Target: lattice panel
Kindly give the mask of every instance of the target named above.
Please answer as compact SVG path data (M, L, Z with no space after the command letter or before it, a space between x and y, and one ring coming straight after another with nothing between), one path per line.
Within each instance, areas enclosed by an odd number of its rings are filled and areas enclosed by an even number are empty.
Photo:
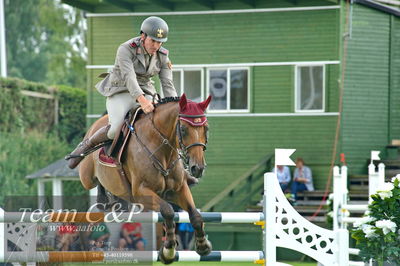
M325 265L335 265L335 256L334 254L337 250L337 246L335 240L335 234L333 231L322 228L310 222L300 215L287 200L276 179L274 183L274 188L276 203L275 213L277 246L296 250L311 257Z

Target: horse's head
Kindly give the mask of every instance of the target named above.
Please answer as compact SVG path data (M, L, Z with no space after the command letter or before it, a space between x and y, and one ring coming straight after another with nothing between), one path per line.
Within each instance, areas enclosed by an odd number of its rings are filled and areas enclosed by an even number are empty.
M181 149L187 161L185 162L188 164L190 173L193 177L199 178L202 176L205 166L204 150L206 150L208 125L206 115L204 113L211 100L211 95L205 101L198 103L188 100L183 93L179 102L180 109L179 112L179 117L177 127L177 133L179 140L180 149Z

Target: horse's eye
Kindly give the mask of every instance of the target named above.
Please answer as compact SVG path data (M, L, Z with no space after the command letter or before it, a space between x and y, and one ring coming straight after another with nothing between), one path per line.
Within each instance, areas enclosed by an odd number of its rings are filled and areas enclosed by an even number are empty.
M187 127L183 125L182 124L180 128L182 136L183 137L187 136L188 132Z

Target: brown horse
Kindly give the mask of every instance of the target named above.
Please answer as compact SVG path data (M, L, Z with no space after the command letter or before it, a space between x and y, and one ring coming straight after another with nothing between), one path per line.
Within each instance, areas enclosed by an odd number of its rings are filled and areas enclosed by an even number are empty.
M133 200L137 203L143 204L145 208L155 211L159 211L165 220L166 238L159 253L160 260L166 264L173 263L175 256L176 238L175 234L174 211L167 200L176 204L188 212L192 226L195 230L196 244L196 250L199 255L208 255L211 251L211 244L206 238L202 217L197 210L190 190L186 181L189 175L183 164L186 163L192 176L200 178L205 167L204 153L207 141L207 122L204 112L210 101L210 97L204 102L196 103L186 99L185 94L180 98L167 98L160 101L157 105L153 113L145 115L134 124L136 134L131 135L129 141L123 165L130 187L126 187L122 181L116 169L98 163L98 151L91 154L82 161L79 170L81 182L86 189L92 189L100 182L103 187L113 194L129 202ZM94 123L84 138L89 137L100 128L108 124L108 117L104 116Z

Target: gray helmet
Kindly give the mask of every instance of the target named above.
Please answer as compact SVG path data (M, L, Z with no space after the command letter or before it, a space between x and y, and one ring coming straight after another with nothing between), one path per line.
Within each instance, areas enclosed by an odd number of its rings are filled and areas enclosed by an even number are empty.
M144 33L154 40L160 42L166 42L168 38L167 39L168 33L168 26L166 22L162 19L158 17L154 16L153 16L146 18L143 22L141 26L141 32L139 33Z

